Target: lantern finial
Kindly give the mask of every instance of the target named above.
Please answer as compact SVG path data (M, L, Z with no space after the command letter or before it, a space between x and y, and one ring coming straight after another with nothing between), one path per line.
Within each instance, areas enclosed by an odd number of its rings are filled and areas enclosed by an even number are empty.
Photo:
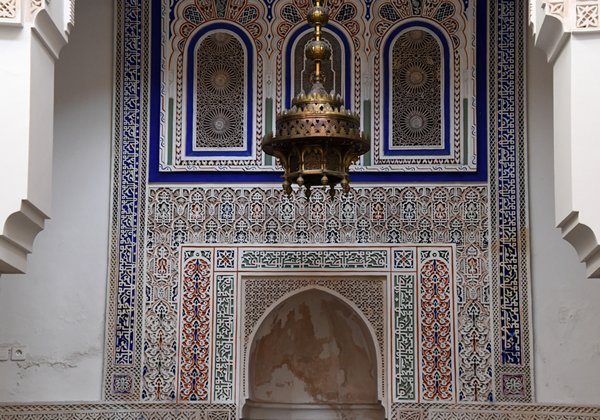
M307 20L314 28L314 38L306 45L305 54L307 59L315 62L314 74L311 80L313 84L308 94L300 93L292 101L292 108L277 115L275 132L264 140L263 147L265 152L278 158L285 170L283 188L286 193L291 194L293 183L305 188L306 196L310 196L311 187L322 186L329 186L331 197L335 195L335 185L340 184L344 192L350 192L348 171L350 166L370 150L370 143L360 128L360 119L358 115L344 108L342 97L334 92L327 93L323 85L322 62L330 59L332 54L330 44L322 38L322 27L329 22L328 8L321 6L321 0L316 0L314 5L307 14Z

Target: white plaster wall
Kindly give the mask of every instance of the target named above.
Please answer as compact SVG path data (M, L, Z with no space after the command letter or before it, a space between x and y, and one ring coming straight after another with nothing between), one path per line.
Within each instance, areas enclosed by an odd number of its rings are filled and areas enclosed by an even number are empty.
M104 322L106 291L109 219L112 70L112 0L78 0L77 5L76 25L69 43L62 51L56 70L53 188L52 218L36 239L33 254L29 255L27 275L1 275L0 280L0 346L22 345L26 347L26 362L0 361L0 402L19 401L52 401L97 400L101 398Z
M553 144L553 122L552 72L542 52L532 46L530 38L528 46L528 96L530 207L532 266L533 320L537 401L545 403L565 403L600 404L600 321L600 281L586 279L585 269L572 246L561 238L560 230L555 227L554 209Z

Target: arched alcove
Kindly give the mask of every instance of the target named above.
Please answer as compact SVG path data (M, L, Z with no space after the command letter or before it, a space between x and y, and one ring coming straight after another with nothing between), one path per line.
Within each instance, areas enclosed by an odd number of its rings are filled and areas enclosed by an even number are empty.
M193 148L200 150L204 149L209 150L221 148L239 149L244 147L245 131L244 108L238 105L247 103L246 80L247 57L243 44L233 33L217 30L210 33L197 43L194 53L195 67L195 80L188 82L192 84L192 92L194 124Z
M378 399L377 354L373 338L365 322L353 308L339 298L322 290L311 289L293 295L273 308L257 329L250 348L248 372L248 386L249 398L244 409L244 419L260 419L289 418L317 418L322 419L337 418L342 413L347 419L384 419L384 411Z
M431 33L416 26L407 30L396 37L391 51L392 57L391 85L393 90L391 105L392 122L390 147L394 149L415 148L442 148L442 98L441 91L443 87L442 78L444 73L441 44Z
M443 155L450 150L450 131L452 111L450 94L455 88L450 65L451 45L440 28L429 22L417 20L397 26L386 39L382 50L384 65L384 140L391 155Z

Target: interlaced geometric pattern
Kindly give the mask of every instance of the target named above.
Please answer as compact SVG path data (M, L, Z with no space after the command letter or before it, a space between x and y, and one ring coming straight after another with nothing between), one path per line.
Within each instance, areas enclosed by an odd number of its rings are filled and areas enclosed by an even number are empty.
M364 243L421 244L456 244L456 267L470 267L456 270L456 296L430 294L423 289L419 300L434 302L441 299L440 310L446 307L447 298L455 299L457 310L455 338L460 345L457 352L444 353L445 361L449 355L461 369L461 377L450 376L458 383L449 388L454 399L460 393L462 399L474 400L492 392L490 310L465 312L474 305L483 308L480 297L489 295L489 281L487 273L487 195L485 187L445 187L355 188L347 199L329 200L321 190L315 190L309 202L299 194L288 198L276 188L229 188L151 187L147 231L147 291L145 307L146 327L144 331L144 370L143 396L148 399L165 400L175 389L175 378L169 373L177 370L175 325L178 321L178 270L166 270L162 267L178 267L180 246L194 243L243 245L248 244L347 244L343 249L326 248L328 252L297 248L292 251L282 247L263 250L243 247L239 253L218 248L216 274L224 274L238 267L260 273L305 270L341 269L388 271L388 257L371 248L356 248L348 244ZM418 253L411 257L404 248L395 248L394 270L416 273ZM393 363L403 363L406 367L415 362L416 352L398 350ZM437 347L446 348L448 342L431 336L424 337L433 352ZM432 323L432 327L447 330L448 325L444 309ZM450 285L434 270L429 278L443 290ZM447 372L431 371L431 390L439 385L434 378L446 378ZM401 334L396 349L416 341ZM423 305L425 312L419 319L431 317L433 307ZM448 397L435 392L431 395L432 401ZM258 299L255 304L261 306L265 300ZM374 294L363 292L361 299ZM408 305L398 310L409 311Z
M0 19L6 18L7 19L11 19L15 17L16 16L16 12L17 4L16 0L0 0Z
M442 122L441 95L441 80L442 74L441 47L434 37L428 32L418 29L408 31L397 38L393 47L392 56L392 107L390 111L392 116L392 149L429 147L443 147L443 142L441 126Z
M348 3L342 6L337 13L335 19L339 22L343 22L347 21L356 17L357 12L356 8L357 7L352 4Z
M472 405L452 406L452 402L532 401L528 305L527 204L522 74L523 48L522 11L510 0L484 1L359 2L331 1L332 15L349 35L353 84L371 71L376 82L355 90L354 108L366 103L365 124L372 118L375 169L394 172L394 160L376 164L382 118L381 42L404 18L434 20L448 35L452 132L456 163L463 165L489 160L491 181L474 184L407 184L355 186L350 194L331 200L318 188L308 200L297 193L288 198L275 186L253 184L222 187L210 184L146 184L146 169L151 66L148 47L150 9L141 0L126 0L119 5L115 65L115 174L110 290L107 314L105 393L106 399L156 402L158 406L127 406L123 409L150 418L168 407L159 403L182 400L182 381L198 400L202 418L218 418L224 414L207 401L240 401L238 362L241 348L236 299L242 293L236 271L245 255L230 251L249 248L250 244L270 245L279 254L259 260L270 263L285 255L283 245L313 248L319 245L355 248L385 244L399 253L389 256L385 290L390 320L384 351L389 382L385 396L391 404L397 401L423 419L453 410L471 416L491 414L489 407ZM163 80L165 112L174 112L173 138L161 137L171 148L173 165L186 172L198 169L185 161L182 135L184 70L182 59L185 43L196 31L222 17L247 55L247 40L255 49L253 78L257 119L254 131L263 135L262 108L265 99L273 99L273 113L277 111L282 73L279 61L288 50L284 40L304 23L280 16L282 6L293 5L303 19L309 4L301 0L269 1L182 1L174 2L173 43L162 62L166 67L173 52L173 78ZM475 75L489 78L489 100L476 110L489 117L490 156L473 156L475 119L462 117L475 113ZM407 246L451 247L455 251L453 285L447 284L443 257L427 272L408 267L427 262L407 252ZM182 248L190 244L211 244L216 252L211 257L210 285L200 263L205 257L194 257L198 268L182 283ZM488 62L475 72L476 28L488 30ZM431 356L441 355L445 363L430 374L423 371L423 363L431 366ZM323 262L308 253L302 256L302 268ZM488 11L483 26L474 25L475 9ZM180 343L190 357L196 357L195 365L181 363ZM216 160L205 159L200 165L206 171L217 170ZM180 401L181 417L200 415ZM424 315L430 331L439 329L445 334L429 336L421 326ZM421 162L411 158L413 163L433 167L442 161L436 158ZM334 254L359 268L352 255ZM409 403L431 398L427 408ZM208 356L197 350L211 340ZM192 328L180 330L182 315ZM232 161L217 169L231 172ZM360 37L367 25L371 38ZM271 26L263 24L268 9ZM358 19L371 12L371 21ZM510 416L524 411L513 407ZM388 21L380 12L391 11ZM450 324L445 315L453 308ZM204 76L200 71L191 86ZM466 144L471 152L461 155ZM245 26L238 33L234 25ZM550 408L552 415L563 412Z
M183 297L181 309L180 370L180 401L208 401L210 373L210 359L209 352L211 341L210 327L211 313L211 278L211 259L200 255L184 255L182 290Z
M576 28L595 28L599 26L600 14L600 9L598 4L585 4L581 5L576 5Z
M232 404L178 404L176 409L172 403L115 403L100 402L94 403L53 404L49 405L37 404L5 405L0 407L0 420L171 420L232 420L236 418L236 406ZM560 405L514 405L499 403L493 406L480 404L459 405L430 403L426 404L415 404L404 403L393 405L387 416L392 420L600 420L600 407L580 407Z
M392 1L372 2L373 18L370 23L370 47L375 52L373 69L374 83L373 161L377 169L390 165L393 171L422 172L477 172L487 156L478 156L482 151L478 143L485 144L486 132L477 130L477 111L486 101L482 96L474 103L473 88L477 86L477 78L486 76L475 68L477 53L484 57L485 43L479 43L478 27L486 26L486 20L479 17L474 6L465 5L461 2L419 1L393 2Z
M198 74L196 86L196 107L195 111L196 125L195 145L197 149L208 148L239 148L244 146L244 108L239 104L245 104L245 53L239 41L233 36L224 32L217 32L211 34L200 43L196 59L196 67Z

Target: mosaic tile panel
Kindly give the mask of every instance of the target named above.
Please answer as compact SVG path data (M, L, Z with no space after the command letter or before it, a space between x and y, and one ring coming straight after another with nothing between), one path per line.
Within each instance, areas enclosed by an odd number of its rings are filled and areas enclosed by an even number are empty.
M121 148L119 155L122 159L121 164L124 169L119 175L120 189L118 197L119 216L118 258L119 284L117 300L115 360L115 365L132 365L134 357L134 334L135 280L137 272L137 223L126 223L132 219L138 219L140 179L139 167L140 149L140 127L141 99L140 90L142 74L141 69L142 57L139 53L142 40L140 36L141 26L140 21L126 20L123 25L133 30L124 32L123 46L132 46L131 50L125 51L125 56L136 61L132 65L138 70L124 74L124 100L129 102L130 108L124 111L120 123L123 134ZM128 168L131 173L125 173Z
M141 292L140 275L143 271L143 255L139 240L143 235L145 222L147 143L139 140L147 138L148 127L141 115L147 115L149 104L148 75L142 70L149 59L148 50L143 48L143 40L148 38L148 26L141 23L148 20L148 9L135 0L123 0L116 15L115 32L114 114L113 119L114 138L113 149L113 180L109 276L110 284L107 295L106 348L104 371L105 382L104 393L114 400L139 400L141 342Z
M263 61L267 38L266 8L262 1L211 1L207 2L154 0L152 4L152 20L146 23L153 27L153 37L148 39L156 57L149 65L153 68L152 93L155 97L151 116L157 122L152 127L153 147L151 177L161 173L197 171L202 172L261 165L262 153L256 139L262 138L263 74Z
M179 364L179 400L186 401L205 401L209 400L210 384L210 354L212 307L211 309L212 293L212 256L210 252L183 252L181 295L182 294L180 314L181 313L180 327L181 333L179 344L180 359Z
M352 270L380 270L388 268L388 253L384 250L373 250L355 249L334 251L327 249L302 250L297 248L288 250L260 250L244 249L241 254L241 269L252 269L267 270L275 268L279 270L283 269L292 270L298 269L305 270L329 270L333 269Z
M179 245L205 241L234 244L240 238L258 243L279 239L280 243L314 244L319 237L322 244L329 239L349 238L349 244L365 230L372 242L419 243L457 243L457 265L471 264L477 274L478 287L485 287L485 265L487 250L485 227L487 223L485 187L468 187L436 188L424 187L356 189L354 212L340 223L337 214L350 212L343 202L317 199L307 208L304 198L298 196L289 201L281 200L279 189L266 190L255 188L220 189L159 187L150 189L149 224L147 235L149 256L147 289L159 291L159 285L165 285L164 273L156 271L156 262L164 258L164 249L169 249L168 260L160 265L177 267ZM301 268L307 272L331 269L367 273L388 272L392 255L398 271L417 270L417 253L405 247L394 248L395 254L387 254L367 246L338 248L310 246L306 248L271 248L268 252L255 246L219 246L216 254L220 272L235 272L238 260L242 270L257 272L284 270L296 272ZM143 368L146 376L144 397L156 399L155 384L160 382L164 391L173 380L169 372L176 369L171 358L172 341L162 341L164 350L159 358L154 352L161 342L155 337L173 337L166 328L144 331L147 354ZM147 313L149 325L170 325L177 320L177 291L171 288L169 293L152 293L148 295ZM465 246L472 251L478 249L477 258L466 261ZM204 203L203 216L199 216L196 204L199 200ZM157 358L162 362L159 370L152 362ZM156 312L157 308L170 307L169 312ZM173 270L169 278L177 279L177 270ZM482 351L489 351L489 345L481 343ZM305 257L301 266L295 254ZM460 309L465 303L462 299L457 304ZM457 284L463 283L458 272ZM489 314L486 322L489 337ZM473 341L471 336L468 343L471 349ZM160 398L169 398L167 394L161 394ZM474 320L465 314L464 319ZM259 209L257 196L261 197ZM424 226L432 226L424 232ZM465 386L459 378L459 386ZM314 228L307 229L310 222ZM491 385L491 376L486 381ZM461 216L466 209L468 215Z
M485 115L482 111L486 105L486 13L487 3L475 1L476 7L465 7L462 2L450 2L424 2L415 8L416 2L373 2L374 15L369 24L370 34L370 49L373 53L374 97L373 162L376 167L390 166L390 170L416 172L477 172L471 179L486 180L485 161L487 136ZM420 50L426 48L425 39L431 39L430 47L437 51L410 54L411 44ZM405 141L413 146L404 147ZM437 61L437 70L432 68ZM465 75L469 75L469 80L464 80ZM421 57L427 58L423 63Z
M527 205L522 75L515 70L523 65L524 4L521 9L505 2L461 2L461 7L489 22L489 69L489 73L490 181L485 185L413 185L357 187L349 197L339 197L332 203L319 191L308 202L301 196L284 197L273 187L153 186L146 188L146 165L149 122L149 48L150 8L147 2L124 0L118 3L115 68L115 119L113 213L109 295L107 309L105 397L112 400L174 401L177 397L176 347L160 343L178 343L179 302L183 295L179 280L180 246L191 243L248 244L357 244L376 243L453 244L456 250L455 305L455 358L459 372L453 392L458 401L532 401L528 300ZM267 55L286 50L283 40L295 25L281 21L280 8L294 1L276 2L206 2L197 15L189 11L186 19L207 21L217 16L236 16L256 41L277 28L278 36L256 47ZM350 35L351 44L361 51L354 61L368 63L361 54L376 54L375 49L361 43L366 38L356 37L368 27L352 25L358 20L369 26L369 21L360 17L369 12L372 20L387 3L367 3L338 2L335 17ZM448 11L428 9L433 3L424 3L406 13L433 16L440 21L453 21ZM380 93L354 89L355 108L362 107L364 98L380 100ZM218 263L225 273L240 256L224 253ZM441 182L451 178L418 178L408 174L403 180ZM411 264L409 254L394 261L400 271ZM276 85L277 66L267 69L265 79ZM210 382L209 398L216 398L214 376ZM254 182L258 179L250 172L238 180ZM355 14L346 6L351 3L356 6L356 20L344 18ZM265 15L269 25L251 20ZM216 306L216 288L212 285L211 298ZM150 147L151 160L159 149ZM484 94L477 88L478 104ZM210 362L211 370L216 366L214 357ZM224 172L223 181L233 180ZM258 59L256 70L265 64ZM302 15L305 6L296 6Z
M232 420L236 418L236 406L231 404L178 404L177 408L173 408L173 404L139 403L119 403L96 402L92 403L0 405L0 420L140 420L173 420L177 419L194 420ZM540 420L600 420L600 407L555 405L541 405L483 404L456 405L427 403L429 404L396 404L388 415L391 420Z
M494 302L494 328L500 333L495 336L495 345L498 350L495 355L496 383L496 394L498 400L526 402L533 398L531 376L529 296L529 266L528 241L526 230L528 223L527 200L528 200L526 167L523 163L526 159L526 146L524 126L525 119L523 102L524 90L524 80L513 69L524 67L524 37L526 25L526 8L517 6L514 2L500 0L498 12L494 10L491 17L494 24L491 38L498 37L499 41L490 52L496 56L496 72L491 72L491 88L498 99L497 113L490 115L494 136L491 153L491 218L498 221L491 230L491 240L499 245L492 256L492 273L498 282L492 290Z
M153 52L151 90L152 94L150 176L151 182L245 182L241 176L260 182L277 182L280 169L274 159L262 153L262 137L273 130L272 103L277 113L288 107L295 88L291 81L296 74L308 79L304 61L298 57L298 41L307 33L306 15L311 2L294 0L253 0L233 1L153 0L152 5L152 20L144 23L153 27L150 45ZM414 174L425 173L440 181L486 181L486 159L477 159L487 153L486 94L486 47L487 13L460 1L424 3L419 8L403 2L341 0L327 3L330 10L330 22L325 31L327 41L342 47L333 50L340 55L334 64L337 69L327 77L335 80L336 90L345 97L345 107L365 114L365 129L373 140L373 152L354 168L356 180L419 182L421 178ZM231 56L246 56L244 92L235 94L246 105L239 115L222 107L201 113L199 103L213 104L231 99L219 99L217 79L194 81L212 59L192 59L197 56L209 57L212 51L195 48L217 34L228 34L239 39L245 53ZM391 76L383 62L391 54L393 41L402 38L405 24L428 36L434 35L444 46L443 65L431 66L412 58L407 69L413 79ZM420 89L420 82L411 82L419 73L438 87L438 94L418 92L405 107L399 105L409 94L387 96L388 84L398 85L400 79L409 81L411 93ZM218 78L222 84L225 74L220 67ZM209 133L214 135L199 139L197 133ZM245 132L241 136L239 123L243 119ZM482 1L473 2L485 9L488 5ZM442 90L443 98L433 105ZM194 96L200 85L202 92Z
M455 385L453 353L453 303L454 289L452 284L453 280L453 269L451 257L451 250L418 249L419 269L418 274L419 296L420 307L419 311L420 323L418 324L420 332L420 341L419 345L421 364L421 389L423 401L452 401L454 397Z
M440 297L417 293L417 288L424 289L430 278L436 282L442 266L447 271L440 278L450 288L452 283L447 276L453 273L452 248L442 246L392 247L368 247L356 250L354 246L318 248L308 245L288 250L270 247L239 246L224 248L208 245L186 245L181 248L182 258L181 274L182 282L181 318L180 322L181 338L177 345L180 358L176 368L179 372L179 400L207 400L208 379L214 376L213 388L213 401L232 401L235 378L234 308L238 306L233 290L236 284L244 284L242 325L244 329L242 371L242 384L246 383L246 355L250 342L249 338L259 318L269 307L285 295L309 287L319 287L335 291L362 310L376 332L380 356L387 353L387 345L383 334L386 317L384 313L385 298L382 292L390 281L388 263L392 255L400 262L400 255L421 255L419 261L408 269L404 263L402 275L411 277L410 289L405 292L413 297L420 295L418 302L410 304L409 325L401 326L400 314L394 315L392 333L398 342L410 342L408 349L393 348L398 357L394 361L394 389L409 388L414 396L416 387L416 369L427 379L440 376L439 367L446 363L453 367L454 363L447 360L453 354L444 350L439 341L430 338L438 335L440 320L447 315L444 310L431 311ZM423 367L416 368L415 347L426 347L431 352L443 352L443 358L423 359ZM293 254L321 256L311 261L320 263L301 267L280 256ZM376 264L365 271L364 264L355 265L356 258L346 258L355 255L377 255ZM401 363L412 366L409 382L399 383L395 379L403 369ZM382 396L386 394L386 369L382 358L379 373ZM267 271L260 265L246 263L245 254L267 260ZM302 273L310 277L296 278L269 277L256 281L256 277L266 273L297 276ZM215 306L211 306L211 284L217 290L214 294ZM420 331L430 333L417 339L414 326ZM448 296L452 295L441 284L434 285ZM391 299L395 301L400 298L395 294L397 285L393 285ZM214 323L212 327L207 315L214 311ZM394 400L406 399L406 395L395 393ZM451 382L455 381L454 372L446 373ZM454 327L448 327L443 330L453 335ZM434 381L425 390L440 386ZM211 373L208 368L211 357L214 361ZM319 274L311 278L311 273L316 267ZM359 279L366 273L372 277L367 280ZM161 346L174 347L169 343L160 342ZM441 268L432 273L431 265ZM344 272L348 274L342 278L334 278ZM236 254L240 256L239 266L235 258ZM421 315L417 317L417 308L421 308ZM412 329L407 336L404 328ZM436 395L429 400L441 399ZM215 273L210 272L216 263ZM417 318L420 324L413 324Z

